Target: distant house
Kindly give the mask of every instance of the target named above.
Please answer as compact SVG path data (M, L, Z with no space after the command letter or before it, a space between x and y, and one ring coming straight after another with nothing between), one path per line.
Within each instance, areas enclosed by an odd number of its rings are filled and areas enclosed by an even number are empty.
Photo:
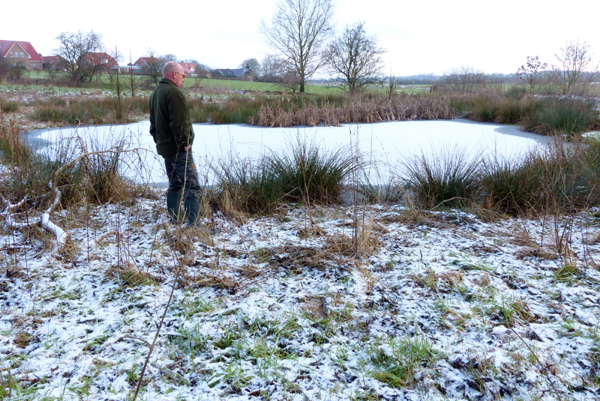
M190 63L180 62L179 64L181 65L184 71L184 74L188 76L195 77L197 76L197 67L194 63Z
M30 42L18 41L0 40L0 57L6 59L11 66L23 65L27 70L41 70L43 61L42 58L33 47Z
M133 66L134 72L143 73L146 68L153 66L151 67L155 67L159 70L162 70L163 65L160 65L160 60L154 57L139 57L133 64Z
M98 67L98 72L106 72L110 69L111 70L115 70L119 67L117 61L113 57L106 53L102 52L90 52L85 55L85 61L90 65Z
M229 78L240 79L247 78L250 72L245 68L241 68L239 69L217 69L213 70L212 75L213 78Z
M66 69L67 61L63 57L59 56L43 56L42 59L43 60L42 67L44 70L59 71Z

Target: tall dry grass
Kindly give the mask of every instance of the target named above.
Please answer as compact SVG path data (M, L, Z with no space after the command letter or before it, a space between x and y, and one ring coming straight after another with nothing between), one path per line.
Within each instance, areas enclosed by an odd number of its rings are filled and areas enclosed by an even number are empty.
M66 145L59 147L54 155L45 155L33 150L19 132L20 128L15 122L0 115L0 160L10 167L13 173L0 190L5 198L15 202L27 197L30 201L29 206L44 210L53 200L53 196L48 196L50 182L61 191L61 205L65 207L82 202L100 203L125 201L130 200L135 190L134 186L125 180L119 173L122 162L120 155L127 147L125 143L117 143L112 149L112 153L93 152L89 156L82 157L75 163L70 163L80 155L75 147ZM99 145L92 144L92 148L99 149Z
M371 123L387 121L400 121L416 119L426 120L437 119L449 119L454 118L455 114L451 107L450 98L446 96L436 96L408 95L404 94L390 98L382 96L359 96L349 97L342 103L325 101L320 103L314 102L308 102L301 105L293 104L287 109L278 105L267 104L260 108L257 115L250 120L249 124L273 127L284 127L298 125L316 126L321 123L327 125L337 125L345 123Z
M37 100L34 107L33 114L29 117L35 121L50 123L58 125L114 124L132 121L130 115L137 116L147 114L149 111L148 97L137 96L135 97L123 97L120 103L117 98L110 97L100 98L83 98L85 99L72 98L66 99L58 97L54 97L43 100Z

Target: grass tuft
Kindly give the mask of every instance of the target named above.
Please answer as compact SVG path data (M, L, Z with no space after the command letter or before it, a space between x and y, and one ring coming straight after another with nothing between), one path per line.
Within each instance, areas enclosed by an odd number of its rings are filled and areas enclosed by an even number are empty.
M400 388L414 384L415 380L415 373L422 368L429 368L433 366L437 360L441 358L441 353L433 348L429 341L422 337L420 338L411 338L397 340L392 339L388 342L387 347L378 347L372 350L371 361L376 369L372 374L375 379L392 387Z
M415 199L415 204L431 209L441 207L448 208L466 206L477 200L480 188L479 183L479 178L481 163L481 158L477 157L473 158L469 157L463 150L455 149L450 150L446 149L441 154L437 155L422 153L401 163L405 171L403 179L405 186Z

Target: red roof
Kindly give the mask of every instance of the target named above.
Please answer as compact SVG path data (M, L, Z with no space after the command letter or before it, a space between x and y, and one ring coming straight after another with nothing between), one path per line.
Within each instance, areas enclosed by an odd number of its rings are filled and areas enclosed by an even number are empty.
M0 56L5 57L8 52L15 42L30 56L30 61L42 62L42 58L33 47L30 42L19 41L0 40Z
M193 63L186 63L182 62L178 64L180 64L184 70L184 73L188 74L192 74L196 73L196 65Z
M151 64L149 63L154 63L159 61L157 58L153 57L140 57L135 63L134 61L134 65L142 66L147 65Z
M106 53L102 52L90 52L86 54L86 60L92 64L96 65L103 64L110 66L118 66L118 64L114 58Z

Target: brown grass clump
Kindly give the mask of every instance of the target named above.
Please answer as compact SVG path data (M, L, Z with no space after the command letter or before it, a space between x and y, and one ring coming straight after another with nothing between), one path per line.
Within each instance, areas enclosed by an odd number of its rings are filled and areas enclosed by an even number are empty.
M36 337L28 333L22 332L17 335L13 341L14 344L19 348L26 348L29 344L37 339Z
M269 255L269 264L278 267L282 267L293 270L299 273L305 268L314 268L320 270L324 270L330 263L331 253L327 252L327 250L321 248L311 247L294 246L288 245L265 250L265 253Z
M449 227L448 223L441 214L433 214L424 210L416 209L406 209L395 214L391 214L375 220L375 222L387 225L394 223L407 226L409 228L414 228L421 225L432 227Z
M141 271L130 264L126 264L123 266L112 266L107 270L106 275L121 281L122 286L134 287L142 285L156 285L162 281L160 278L148 273Z
M358 227L356 233L352 237L344 235L330 236L327 242L326 248L328 252L347 257L356 258L364 257L372 254L380 245L380 241L373 231L372 226L367 227Z
M325 306L325 301L324 297L307 296L304 299L303 311L313 320L324 319L328 317L328 312Z
M203 226L197 227L178 226L173 231L167 230L165 231L163 239L165 240L172 250L178 252L183 255L193 254L196 248L194 244L200 242L206 245L213 246L214 243L210 234L207 228Z
M550 260L555 260L559 257L556 253L545 250L539 247L530 248L522 249L516 252L517 259L524 259L530 257L534 257L539 259Z
M193 288L206 287L212 287L226 290L230 293L235 293L240 286L240 284L226 275L220 274L208 275L204 274L200 275L184 275L181 276L181 281L179 287L189 287Z
M600 233L596 233L596 234L586 237L583 241L584 244L587 245L594 245L599 243L600 241Z

